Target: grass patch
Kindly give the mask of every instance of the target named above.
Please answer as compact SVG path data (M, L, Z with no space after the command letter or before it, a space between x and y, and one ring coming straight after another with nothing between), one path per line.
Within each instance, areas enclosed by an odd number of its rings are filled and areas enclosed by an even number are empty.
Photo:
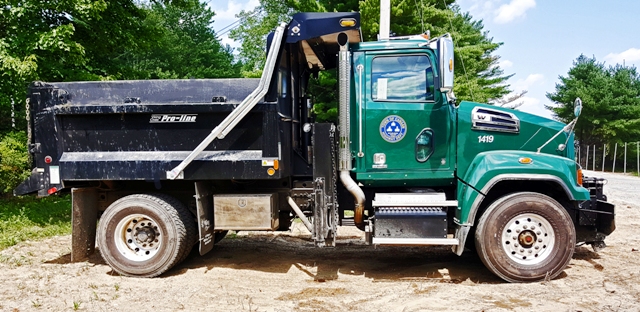
M0 250L17 244L22 241L38 239L59 235L66 235L71 233L71 195L64 195L62 196L51 196L44 198L38 198L27 196L24 197L0 198Z

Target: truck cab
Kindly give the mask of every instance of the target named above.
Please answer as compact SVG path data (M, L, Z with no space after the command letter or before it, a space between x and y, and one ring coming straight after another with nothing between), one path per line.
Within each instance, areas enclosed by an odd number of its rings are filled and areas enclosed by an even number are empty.
M384 42L364 42L353 46L353 88L355 97L351 104L352 112L363 112L354 114L357 118L352 123L359 131L352 131L351 141L354 145L356 160L355 168L357 180L367 186L380 186L403 185L410 187L443 186L455 184L456 111L444 91L440 87L437 50L429 48L429 41L417 35L417 39L391 40Z

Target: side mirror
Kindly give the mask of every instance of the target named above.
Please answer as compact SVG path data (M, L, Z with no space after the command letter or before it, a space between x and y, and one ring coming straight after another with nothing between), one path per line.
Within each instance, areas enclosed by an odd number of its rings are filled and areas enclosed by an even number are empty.
M438 39L438 49L439 65L440 73L441 91L445 92L453 90L454 82L454 46L452 38L450 34L446 34Z
M574 114L576 118L581 114L582 106L582 102L580 98L579 97L575 99L574 104Z

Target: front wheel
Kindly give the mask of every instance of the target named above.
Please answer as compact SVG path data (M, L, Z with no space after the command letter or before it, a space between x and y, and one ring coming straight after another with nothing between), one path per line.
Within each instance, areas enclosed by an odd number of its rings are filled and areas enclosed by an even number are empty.
M575 247L576 237L574 225L567 211L555 200L543 194L526 192L507 195L492 203L478 221L475 236L475 243L478 254L487 268L502 279L511 282L529 282L555 278L565 269L572 257Z
M124 197L111 204L105 211L101 217L97 233L97 244L104 260L117 272L122 275L144 277L153 277L163 273L184 259L191 249L196 238L196 231L194 219L187 209L179 201L172 197L160 194L147 195L137 194Z

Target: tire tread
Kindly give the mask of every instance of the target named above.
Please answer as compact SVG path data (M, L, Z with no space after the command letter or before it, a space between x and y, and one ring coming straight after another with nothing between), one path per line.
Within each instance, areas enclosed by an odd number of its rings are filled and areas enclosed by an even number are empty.
M175 226L177 236L176 243L176 251L171 256L170 260L160 267L150 272L143 274L133 274L110 264L112 260L106 254L108 250L101 250L103 259L109 264L113 270L122 275L128 276L145 277L154 277L162 274L182 261L188 256L197 236L195 223L192 215L182 203L174 197L165 194L154 193L150 194L134 194L123 197L114 202L105 212L101 218L110 218L120 210L114 209L109 209L124 201L134 201L138 200L151 201L158 205L168 215ZM102 226L99 225L97 235L99 247L107 246L106 237L106 225Z
M529 192L521 192L506 195L500 198L490 205L480 218L476 224L475 243L477 252L484 265L493 273L504 280L510 282L525 282L536 281L544 279L552 279L558 276L566 267L572 258L574 247L576 241L575 236L575 230L569 214L564 207L554 199L544 194ZM563 263L558 263L557 268L561 268L554 272L549 273L541 278L516 278L506 275L497 268L491 262L487 253L487 248L483 241L485 228L489 222L489 219L495 210L499 209L503 203L517 196L529 196L550 201L559 211L564 216L564 220L558 220L558 222L567 222L570 227L570 235L573 239L567 243L571 244L570 253Z

